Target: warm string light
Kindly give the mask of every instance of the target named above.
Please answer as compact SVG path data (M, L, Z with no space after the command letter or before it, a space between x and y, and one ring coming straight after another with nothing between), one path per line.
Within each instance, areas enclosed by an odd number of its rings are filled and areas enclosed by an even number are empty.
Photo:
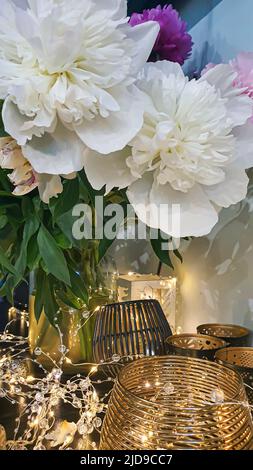
M82 449L97 448L95 443L89 439L94 431L101 433L102 417L106 413L107 406L106 401L111 392L111 390L100 397L96 387L104 383L113 383L115 379L107 376L103 379L92 379L95 374L106 366L112 365L123 366L126 360L132 360L143 357L143 355L121 357L116 354L108 361L97 364L75 364L66 356L69 351L65 347L62 340L63 336L58 325L57 326L60 338L60 347L61 357L58 363L39 348L35 348L35 357L27 359L26 355L29 350L26 338L10 334L9 329L15 319L11 318L0 338L0 343L9 345L0 350L0 398L5 398L12 404L19 404L19 415L16 419L13 440L6 441L6 449L13 450L31 449L38 450L45 450L49 448L69 449L74 440L78 440L75 448ZM72 406L77 412L78 417L76 423L58 422L56 416L56 410L60 401ZM204 401L203 405L213 406L222 405L240 405L253 409L247 402L226 401L222 390L216 389L211 392L211 402ZM77 367L90 366L90 370L86 377L79 373L64 382L62 366L65 362ZM168 395L176 394L175 386L171 383L167 383L151 400L156 401L161 393ZM44 355L52 361L52 369L49 373L37 359ZM29 371L27 363L28 359L35 366L39 368L42 377L35 377ZM144 432L142 441L144 446L154 431L150 430L147 436ZM180 407L189 405L188 399L186 403L178 403ZM148 390L152 384L146 381L145 386ZM15 311L17 318L22 312ZM189 397L190 401L194 398L190 392ZM161 385L156 380L155 385ZM26 428L22 433L21 428ZM11 314L14 315L13 307Z
M82 377L80 373L70 379L65 383L61 382L62 374L62 370L56 368L39 378L28 375L20 376L20 369L16 363L14 375L13 373L14 362L10 356L3 363L1 371L1 386L3 391L2 396L8 399L14 404L19 402L19 397L26 398L25 404L20 410L20 414L16 421L16 427L14 433L14 440L6 442L9 450L24 448L42 449L46 448L43 442L48 439L49 434L53 429L56 423L55 414L55 410L60 400L74 407L78 413L78 418L75 429L75 434L77 433L82 437L86 438L95 430L100 432L102 421L98 415L105 412L106 409L105 400L109 394L107 393L100 399L94 385L89 377ZM61 450L70 444L70 437L74 439L74 435L69 436L59 443ZM26 428L22 436L18 436L24 417L26 422ZM36 360L30 359L35 363L42 368L42 367ZM11 385L9 381L10 371L12 374ZM113 381L109 378L104 381ZM54 440L51 445L54 447ZM102 380L96 383L102 383Z
M123 366L126 360L131 360L143 357L143 355L121 357L115 353L110 361L102 362L100 364L88 363L74 364L67 355L69 351L63 343L63 335L56 321L56 326L60 340L59 351L61 355L59 361L55 361L50 355L37 346L34 351L34 357L26 357L29 351L27 344L28 338L12 335L9 330L21 315L26 319L28 326L28 314L12 307L9 313L9 322L0 338L0 343L6 347L0 349L0 398L5 398L12 404L19 404L19 415L16 419L13 439L6 442L6 448L10 450L18 450L27 449L42 450L57 445L61 450L69 447L78 434L79 435L78 448L96 447L95 443L90 442L90 435L95 431L100 432L102 421L101 415L105 414L107 407L106 401L112 390L100 397L95 387L98 387L105 383L113 383L116 379L112 377L106 377L102 379L93 379L94 375L103 370L104 365L108 366L112 365ZM62 423L62 427L68 429L72 425L71 432L64 433L61 428L61 423L57 423L55 412L60 400L76 409L78 413L77 423ZM76 374L64 383L62 370L64 363L70 364L74 367L88 366L90 370L86 377L81 374ZM31 375L28 369L27 361L39 368L42 378ZM38 360L43 356L50 360L52 365L52 369L49 373ZM85 315L84 320L77 328L77 333L87 322L95 312L93 314ZM52 437L58 435L62 435L62 442ZM22 428L26 427L24 431L20 434Z
M106 401L111 391L100 397L95 387L106 382L113 383L114 379L110 377L100 380L92 380L92 376L98 371L102 364L90 364L91 368L87 376L76 374L64 383L62 367L64 362L73 363L65 356L69 352L63 343L63 336L58 325L56 325L59 334L61 359L57 362L47 353L37 347L34 352L35 358L26 357L29 350L27 343L28 338L20 337L9 333L9 329L21 314L18 310L12 308L9 316L10 320L0 338L0 344L6 346L0 350L0 397L7 399L10 403L19 405L19 415L16 419L13 440L6 441L6 448L10 450L25 449L43 450L49 447L57 447L62 450L68 448L77 436L79 436L78 447L83 448L89 444L92 448L96 447L95 443L90 442L90 436L96 430L99 434L102 423L101 415L105 413L107 406ZM78 417L76 423L68 423L64 421L57 424L56 409L60 401L71 406L76 409ZM40 356L46 356L52 363L52 369L49 373L39 361ZM29 362L40 369L39 377L35 377L29 372L27 362ZM24 426L25 430L20 432Z
M101 450L128 449L131 442L131 449L184 449L206 449L245 448L252 444L252 431L249 408L243 388L238 376L232 371L210 362L197 359L174 357L149 358L127 366L121 374L120 383L116 383L101 438ZM128 422L128 428L124 427L126 418ZM208 433L209 426L213 431ZM216 437L212 443L212 436Z

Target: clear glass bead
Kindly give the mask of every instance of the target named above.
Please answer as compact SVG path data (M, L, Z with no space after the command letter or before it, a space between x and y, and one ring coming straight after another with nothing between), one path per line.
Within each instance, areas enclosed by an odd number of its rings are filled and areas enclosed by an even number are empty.
M173 394L175 390L175 388L173 384L169 382L170 383L165 384L164 387L164 392L169 395Z

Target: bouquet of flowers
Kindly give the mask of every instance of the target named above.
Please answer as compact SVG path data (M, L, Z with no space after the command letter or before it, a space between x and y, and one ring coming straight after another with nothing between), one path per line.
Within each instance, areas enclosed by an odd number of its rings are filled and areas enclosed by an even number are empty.
M245 170L253 165L252 115L253 63L251 54L243 54L229 64L209 65L200 78L189 80L180 67L189 56L193 45L185 24L171 6L160 7L127 17L127 0L2 0L0 16L0 94L2 112L0 151L0 262L2 277L1 294L12 298L14 288L35 269L39 288L36 293L35 312L38 320L43 309L53 324L60 300L77 308L89 304L89 287L99 287L101 282L96 267L117 234L116 228L113 236L95 236L95 241L79 234L86 231L87 220L81 213L83 205L90 208L90 222L93 235L95 222L99 217L104 229L117 204L121 209L119 217L121 222L126 218L128 203L132 206L139 221L157 232L150 242L162 262L171 264L169 252L163 249L162 235L172 238L207 235L217 222L220 210L242 200L246 196L248 180ZM103 201L103 219L97 215L96 197Z

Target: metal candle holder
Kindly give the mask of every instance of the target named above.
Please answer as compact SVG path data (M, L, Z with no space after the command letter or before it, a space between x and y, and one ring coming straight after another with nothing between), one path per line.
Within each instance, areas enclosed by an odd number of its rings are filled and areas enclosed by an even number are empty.
M102 429L101 440L101 450L184 450L190 449L203 450L248 450L253 448L253 425L249 409L245 404L247 402L245 390L240 375L233 370L212 362L193 358L173 356L147 357L128 364L121 370L113 390Z
M251 336L252 332L248 329L242 326L230 324L219 324L211 323L209 324L202 324L197 327L197 333L207 335L218 337L229 343L230 346L251 346Z
M157 300L148 299L135 301L123 302L104 306L97 313L93 343L93 348L94 358L96 362L116 360L121 358L121 362L125 362L135 356L148 355L146 356L161 355L166 353L165 339L171 335L171 330L161 307ZM115 372L115 367L112 371Z
M210 336L206 335L192 334L181 334L179 335L174 335L168 338L167 338L166 342L169 354L192 357L206 359L210 360L214 360L215 353L220 349L226 347L227 343L223 340L217 337Z
M229 347L231 348L222 349L216 353L215 358L219 363L229 367L233 367L241 376L243 380L246 385L246 391L249 402L253 407L253 348L249 348Z

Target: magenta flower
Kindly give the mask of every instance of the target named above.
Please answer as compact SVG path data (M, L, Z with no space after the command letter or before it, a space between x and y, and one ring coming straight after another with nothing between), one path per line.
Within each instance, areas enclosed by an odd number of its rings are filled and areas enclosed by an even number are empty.
M186 22L181 19L177 11L170 5L163 6L163 8L159 5L158 7L148 10L144 10L142 14L137 13L133 13L130 19L130 24L133 26L150 21L157 21L160 25L160 31L151 55L149 60L152 61L161 60L165 59L174 62L178 62L181 66L189 56L192 49L193 44L191 36L186 32Z

